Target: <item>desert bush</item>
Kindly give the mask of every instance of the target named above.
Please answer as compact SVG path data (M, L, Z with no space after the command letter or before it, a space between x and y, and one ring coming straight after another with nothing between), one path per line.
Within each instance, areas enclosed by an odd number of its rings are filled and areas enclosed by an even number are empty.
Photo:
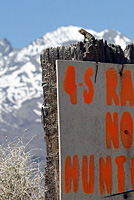
M44 199L44 175L40 170L40 162L34 159L33 160L33 155L32 150L28 151L26 151L26 146L28 145L24 145L22 137L21 139L17 138L17 143L15 138L14 142L10 142L6 139L6 143L1 145L0 148L0 200L37 200Z

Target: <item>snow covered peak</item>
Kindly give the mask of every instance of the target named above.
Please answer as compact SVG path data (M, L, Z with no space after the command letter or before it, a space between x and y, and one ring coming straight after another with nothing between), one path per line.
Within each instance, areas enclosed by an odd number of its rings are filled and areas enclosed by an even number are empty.
M73 26L69 26L63 27L65 26L58 28L55 30L51 32L49 32L45 34L41 37L34 41L30 44L22 49L20 52L21 56L39 56L43 50L50 47L54 47L64 45L64 46L68 45L72 43L75 43L79 41L83 41L83 35L82 35L77 31L83 27ZM123 51L127 45L134 42L134 41L128 38L119 32L115 30L111 29L107 29L103 31L99 32L94 31L90 29L87 29L87 31L91 33L93 35L98 39L102 39L107 40L108 43L112 43L118 45L119 45L122 47Z
M120 45L122 47L123 51L127 45L134 42L134 40L130 39L129 38L125 36L121 33L113 29L107 29L98 33L96 33L93 35L99 39L102 39L102 37L105 41L106 39L109 44L113 44Z
M35 56L35 57L39 57L39 56L43 50L50 47L54 47L64 45L68 45L72 43L75 43L79 41L83 41L83 35L82 35L77 31L83 27L73 26L69 26L63 27L65 26L58 28L55 30L51 32L49 32L45 34L41 37L31 43L25 47L17 52L16 60L17 62L24 59L24 57ZM89 29L85 29L93 35L96 37L94 38L100 39L107 40L108 43L112 43L118 45L119 45L122 47L123 51L127 45L134 42L134 40L130 39L119 32L113 29L107 29L100 32L96 32L96 31ZM10 43L7 39L4 39L0 41L0 56L4 56L9 54L11 52L10 57L16 53L15 49L13 54L13 49Z
M13 49L9 41L5 38L1 40L0 41L0 56L4 56L9 54Z
M43 37L40 38L36 40L34 44L38 45L37 44L39 43L44 45L44 48L53 47L55 47L61 45L67 45L71 43L74 43L79 41L83 41L83 35L82 35L77 31L83 27L73 26L67 26L65 27L61 27L56 29L55 31L44 34ZM122 48L123 50L129 44L134 42L134 40L130 39L119 32L113 29L106 29L100 32L97 32L91 29L86 29L87 31L93 35L94 35L95 38L100 39L107 40L108 43L112 43L118 45L120 45Z
M1 88L0 86L1 94L1 105L2 109L8 102L8 108L20 108L23 102L27 101L29 99L40 96L42 91L41 84L41 74L40 59L40 55L45 48L54 47L62 45L67 45L71 43L74 43L78 41L83 41L84 37L78 31L82 27L72 26L65 27L61 27L56 29L55 31L44 34L43 36L34 41L30 44L22 49L19 50L13 49L10 43L7 39L0 40L0 78ZM109 30L108 29L100 32L97 32L90 29L86 29L89 32L96 37L94 38L107 40L108 43L113 43L119 45L124 49L128 43L132 43L133 41L123 35L119 32L113 29Z

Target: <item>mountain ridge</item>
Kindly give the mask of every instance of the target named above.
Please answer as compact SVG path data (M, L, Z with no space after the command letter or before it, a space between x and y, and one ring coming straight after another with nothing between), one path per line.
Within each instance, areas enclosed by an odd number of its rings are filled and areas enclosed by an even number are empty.
M7 134L10 140L15 136L23 133L25 129L28 129L28 134L25 138L26 142L36 134L38 138L38 144L35 140L31 145L38 149L41 146L44 150L44 154L43 152L38 155L42 159L44 159L45 155L44 135L43 130L41 123L40 111L43 100L43 90L41 84L41 72L40 55L44 49L51 47L66 45L80 41L83 41L84 37L78 31L81 27L73 26L68 26L66 27L61 27L57 29L52 32L44 34L42 37L38 38L34 41L25 47L21 49L17 49L13 48L10 42L6 39L0 40L0 94L1 92L0 98L1 102L0 107L0 127L1 132L0 136L1 142L5 141L5 137ZM133 41L117 31L112 29L111 30L107 29L103 31L99 32L94 31L89 29L85 29L92 34L98 39L107 39L108 43L120 44L123 48L130 43L134 42Z
M63 26L51 32L46 33L42 36L38 38L21 49L16 49L19 51L23 51L28 53L24 55L32 55L32 56L36 55L37 51L34 50L31 46L35 48L35 45L37 49L37 44L40 45L40 49L38 51L39 55L43 49L51 47L55 47L63 44L63 43L73 40L71 41L77 42L81 40L83 41L83 36L77 31L82 27L72 26L67 26L65 27ZM102 39L107 40L108 43L112 43L118 45L119 45L124 49L127 45L127 44L132 43L134 42L134 40L133 40L122 34L120 32L113 29L106 29L102 31L98 32L94 31L90 29L85 29L92 34L98 39ZM119 44L118 38L114 39L116 36L120 36L119 41L121 37L123 39L126 41L126 46L125 43L121 44ZM5 38L2 40L0 40L0 45L1 43L1 41L6 40L11 44L9 40ZM1 48L0 51L1 53ZM12 49L14 49L13 47ZM29 53L28 51L29 49ZM12 45L11 46L12 48Z

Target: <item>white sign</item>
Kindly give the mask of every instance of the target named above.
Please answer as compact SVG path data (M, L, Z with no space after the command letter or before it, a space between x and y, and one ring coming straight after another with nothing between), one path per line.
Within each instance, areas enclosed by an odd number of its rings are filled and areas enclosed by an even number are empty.
M69 61L57 60L57 77L58 99L58 107L60 160L60 199L65 200L96 200L104 198L109 199L134 199L134 152L133 131L134 109L134 65L124 65L123 73L120 73L122 69L122 65L115 64L99 63L96 82L95 84L96 62Z

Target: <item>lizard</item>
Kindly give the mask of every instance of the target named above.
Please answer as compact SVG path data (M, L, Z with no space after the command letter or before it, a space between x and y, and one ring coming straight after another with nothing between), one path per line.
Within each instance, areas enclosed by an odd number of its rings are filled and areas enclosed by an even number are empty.
M95 48L96 54L96 69L95 78L95 82L96 84L96 80L98 71L98 61L99 57L97 56L99 56L98 51L98 41L99 40L95 39L95 37L84 29L81 29L77 31L82 34L83 36L84 34L84 44L86 42L86 38L90 43L90 44L89 48L93 46L94 50Z

